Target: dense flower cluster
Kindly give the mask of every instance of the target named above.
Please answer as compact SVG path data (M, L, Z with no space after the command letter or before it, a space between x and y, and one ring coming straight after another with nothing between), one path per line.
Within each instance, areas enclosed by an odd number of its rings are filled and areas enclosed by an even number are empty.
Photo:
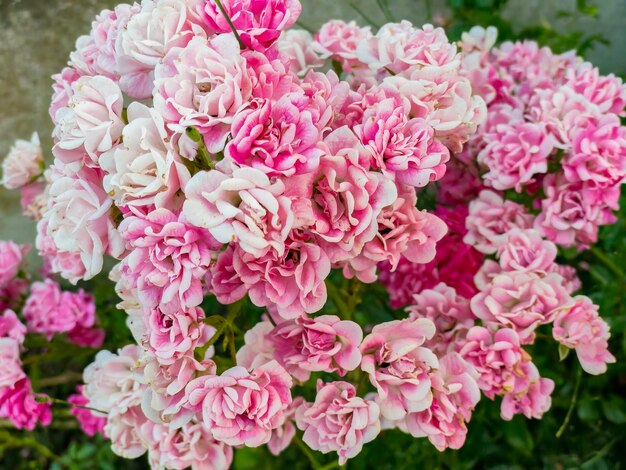
M6 241L0 249L0 415L27 429L50 421L50 403L37 399L20 362L26 331L51 339L62 334L77 345L101 348L105 332L97 327L94 298L82 289L64 292L53 273L74 284L109 274L136 344L98 352L69 403L84 433L109 438L114 453L129 459L146 454L152 468L229 468L235 448L265 446L276 456L289 446L297 432L312 450L336 453L341 466L383 430L393 428L430 441L438 450L463 446L471 416L482 395L491 400L501 397L501 417L540 418L550 407L555 382L541 375L526 348L537 340L537 329L549 327L561 350L574 349L584 371L600 375L615 359L608 350L609 328L589 297L574 294L582 286L574 268L557 262L560 247L585 248L596 241L598 227L612 222L626 168L626 127L621 126L626 90L615 76L604 77L571 54L557 55L530 42L495 46L495 31L476 28L463 36L460 51L441 28L404 22L384 24L378 31L337 20L329 21L314 35L292 28L302 10L298 0L146 0L101 12L88 35L79 37L67 67L55 77L50 114L54 123L53 164L44 171L37 137L17 143L3 164L3 185L21 189L25 214L37 220L37 249L44 259L44 280L30 284L21 270L24 248ZM377 281L389 292L392 319L379 323L357 316L360 290ZM429 211L425 202L436 191L436 205ZM224 307L209 312L210 296ZM248 301L265 312L261 316L246 308ZM118 262L107 274L107 256ZM245 314L245 331L235 323Z

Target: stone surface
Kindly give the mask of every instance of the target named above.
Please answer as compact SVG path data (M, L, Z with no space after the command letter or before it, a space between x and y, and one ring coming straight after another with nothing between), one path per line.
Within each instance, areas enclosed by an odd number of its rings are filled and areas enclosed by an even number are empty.
M0 157L4 156L16 138L28 138L35 129L40 133L46 154L49 159L51 123L47 113L51 84L50 75L60 70L64 65L77 37L88 32L93 18L101 9L113 7L117 2L113 0L0 0L0 109L2 113L0 120ZM519 19L520 26L546 20L557 28L582 30L594 33L602 33L610 42L609 46L599 45L589 52L588 58L599 65L604 72L626 73L626 57L623 53L626 4L623 0L603 0L599 2L601 13L599 20L584 18L556 19L556 12L561 9L573 9L576 0L511 0L505 12L506 17ZM0 188L0 239L13 239L30 242L34 241L34 225L20 216L17 196ZM313 29L329 18L357 19L362 24L368 23L356 13L347 0L303 0L303 12L301 24ZM406 18L418 25L426 21L425 0L389 0L391 12L397 19ZM384 22L384 17L378 8L376 0L354 0L353 4L377 22ZM434 10L444 3L433 0Z

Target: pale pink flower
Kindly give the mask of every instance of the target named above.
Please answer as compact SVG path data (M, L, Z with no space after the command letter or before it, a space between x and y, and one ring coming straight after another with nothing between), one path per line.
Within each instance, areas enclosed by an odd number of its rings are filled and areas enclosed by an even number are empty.
M140 300L144 308L153 308L158 306L165 313L172 313L198 306L203 300L202 280L211 261L211 250L216 248L215 240L204 230L193 226L177 215L164 208L154 210L146 216L130 216L124 219L119 227L119 231L133 249L123 261L122 271L131 281L131 285L137 287Z
M85 368L83 375L85 385L83 391L84 396L90 401L88 406L103 412L108 412L115 407L124 408L126 404L134 399L132 396L135 392L143 390L143 386L138 380L137 369L142 353L141 347L136 345L127 345L115 354L106 350L98 351L94 361Z
M27 330L25 324L24 326L13 310L7 309L0 317L0 338L11 338L21 344L23 343Z
M501 417L505 420L511 420L515 414L522 414L528 418L540 419L543 415L551 406L551 394L555 386L554 382L550 379L540 377L536 367L530 360L522 363L522 368L518 371L521 377L516 380L514 388L504 396L501 405Z
M489 190L482 190L477 199L471 202L469 208L469 214L466 219L466 226L468 231L463 240L467 244L472 246L477 250L486 254L493 254L506 239L506 235L512 228L526 229L532 227L534 217L526 212L525 208L521 205L504 199L498 194Z
M244 335L244 345L238 350L236 355L237 365L245 367L247 369L253 369L258 367L273 360L275 355L275 347L273 342L271 336L276 326L264 316L264 319L248 330Z
M222 0L221 3L224 9L245 45L256 50L263 51L271 47L278 39L282 31L289 29L297 20L301 12L301 5L299 0L264 0L260 1L248 0ZM202 12L206 22L211 29L219 33L231 33L231 28L226 17L222 13L215 0L205 0Z
M9 190L20 188L34 181L42 172L44 162L38 134L34 132L30 141L22 140L17 140L12 147L9 153L2 162L2 178L0 184Z
M588 373L598 375L606 372L607 364L616 362L615 358L608 350L608 340L610 336L609 325L598 315L598 307L586 296L576 296L574 300L574 304L560 311L555 317L553 327L553 336L560 344L575 350L582 367Z
M570 301L569 296L562 285L562 277L554 272L542 277L530 273L514 272L503 272L494 276L491 282L486 288L471 299L471 309L475 316L482 320L484 325L492 329L498 329L502 327L513 328L518 334L522 344L528 344L533 342L535 336L534 331L538 326L551 322L559 309L567 305Z
M507 232L504 242L499 246L496 256L499 261L501 268L505 271L519 271L539 274L554 271L555 261L557 254L557 248L555 244L549 241L543 239L538 231L533 229L524 229L514 228Z
M149 207L170 207L176 192L185 187L186 182L191 176L170 143L171 139L166 130L163 119L153 108L149 108L138 102L132 102L128 108L127 113L129 124L124 127L122 143L101 156L99 162L106 174L103 179L103 186L105 190L118 206Z
M284 195L285 187L282 181L278 180L272 182L265 173L254 168L235 168L230 176L217 170L197 173L187 184L185 191L187 197L183 210L188 221L192 224L207 229L216 240L224 244L236 242L240 249L258 258L263 256L271 249L282 255L285 249L284 244L293 225L294 218L290 199Z
M43 213L47 206L47 197L45 193L45 184L40 178L34 182L26 185L20 188L20 203L23 215L35 221L39 221L43 217Z
M162 426L152 423L143 413L139 405L135 404L131 406L115 407L107 414L107 421L104 431L106 435L111 441L111 449L115 454L127 459L132 459L137 458L145 454L151 444L156 445L165 436L166 428ZM156 431L156 436L149 431ZM152 438L148 441L145 437ZM133 399L137 402L137 397Z
M351 321L343 320L333 315L323 315L313 318L303 315L294 320L287 321L279 324L269 333L269 340L274 346L274 358L295 378L301 382L308 380L312 372L322 371L327 372L336 372L341 376L358 367L361 362L361 354L359 347L363 338L363 333L359 325Z
M50 259L53 271L59 273L73 283L81 279L85 280L90 279L101 271L105 253L115 257L122 255L124 247L121 239L114 225L111 215L112 202L101 186L100 174L95 170L84 168L75 177L61 176L54 180L49 189L49 206L38 226L37 247L41 255Z
M436 354L444 355L457 339L464 337L466 332L474 323L474 318L470 309L469 300L457 294L455 289L441 282L432 289L425 289L414 295L412 304L406 310L411 320L422 318L430 319L436 327L436 334L427 342Z
M233 266L249 290L249 297L254 304L261 307L274 305L277 309L277 314L286 319L295 318L304 313L315 313L323 307L327 299L327 293L324 281L329 274L331 265L328 256L318 245L302 240L295 239L287 241L285 253L280 257L275 251L270 251L264 256L258 259L236 248L233 256Z
M477 375L476 371L456 353L450 353L440 359L440 369L432 375L432 403L428 409L408 414L400 424L400 428L405 430L415 437L428 437L429 441L440 451L450 448L455 449L461 448L464 444L467 432L466 423L470 421L473 410L480 399L480 391L476 383Z
M372 38L371 27L360 27L353 21L347 23L341 20L330 20L322 25L315 37L314 49L325 59L330 58L338 62L341 66L344 72L349 73L353 72L353 69L364 68L365 64L362 63L357 56L357 47L362 41L366 41Z
M434 130L424 119L408 117L408 110L401 101L396 98L388 98L365 110L362 120L362 124L356 126L355 131L360 140L373 153L373 165L392 175L398 182L418 187L422 187L433 181L440 179L445 174L445 164L450 158L448 149L434 138Z
M207 290L214 294L217 300L222 304L226 305L234 303L242 298L246 295L248 288L243 282L235 269L233 264L234 254L234 247L230 245L218 254L217 260L210 265L205 278L205 282Z
M25 261L24 258L28 251L28 246L24 245L19 245L12 241L0 241L0 286L4 286L8 284L16 278Z
M393 203L397 197L397 190L393 181L376 172L367 171L358 163L359 153L354 149L341 149L334 156L326 155L322 158L318 172L315 176L311 199L314 224L309 230L321 239L320 244L334 262L345 260L359 254L365 244L373 239L378 231L377 219L383 209Z
M226 156L239 165L256 168L271 176L282 175L288 177L297 174L308 173L317 169L324 148L321 142L321 130L317 126L318 122L309 107L310 99L301 92L292 92L284 95L276 101L259 98L252 100L249 105L240 109L235 116L232 123L231 132L233 138L226 147L225 152Z
M304 77L309 71L323 66L325 61L317 54L312 36L308 31L299 29L290 29L282 33L278 41L277 46L281 54L290 61L290 71L300 77Z
M611 210L617 209L620 191L618 187L599 189L583 185L570 185L564 182L560 178L549 176L544 179L544 190L546 197L541 203L541 212L535 221L535 227L548 239L561 246L576 246L580 248L584 248L597 241L599 226L613 223L616 219Z
M98 159L101 154L111 149L120 139L124 125L122 118L123 106L123 97L118 85L108 78L103 76L81 77L71 85L73 92L66 107L59 109L55 116L56 120L56 126L54 132L55 144L52 151L56 159L65 164L78 163L83 163L91 167L98 167Z
M177 430L170 430L164 437L159 446L159 463L164 467L174 470L183 470L189 468L200 470L229 470L233 457L233 451L232 447L215 440L208 429L202 423L189 423Z
M183 356L192 354L196 346L201 345L203 340L207 341L215 330L210 327L205 327L203 322L205 315L202 309L198 307L192 307L188 309L167 313L157 308L151 309L147 316L146 322L148 337L148 346L159 362L163 364L171 364Z
M81 407L72 407L69 412L76 417L82 431L88 436L92 437L99 433L104 436L104 429L106 422L106 415L92 411L83 407L87 406L89 402L88 398L84 394L84 386L81 385L77 387L77 392L68 397L67 401L75 405L79 405Z
M374 401L364 399L356 396L356 389L352 384L345 382L332 382L325 384L319 379L317 393L314 403L303 403L296 411L296 422L299 429L304 431L303 440L309 447L322 453L337 452L340 465L344 465L348 459L356 456L362 449L363 445L375 439L380 432L379 407Z
M37 397L32 390L31 384L28 378L23 378L11 387L0 389L0 417L10 420L17 429L25 429L29 431L33 430L38 423L45 427L52 421L51 402L41 402L37 401Z
M479 375L477 382L481 390L488 398L493 399L498 395L511 392L515 387L516 381L523 362L529 359L528 354L521 348L519 336L512 328L501 328L494 332L480 326L473 326L467 333L464 340L459 346L459 354L475 368Z
M60 73L56 74L51 77L54 81L52 86L53 92L49 109L49 114L55 124L56 124L56 119L55 117L59 109L67 107L70 98L73 94L72 83L82 76L72 67L65 67Z
M547 132L541 125L527 122L513 116L514 109L500 108L491 113L481 136L486 142L486 146L478 153L477 162L489 171L482 177L486 184L497 190L514 189L521 193L523 185L535 182L535 175L546 173L548 164L548 158L554 147L554 143Z
M236 366L219 375L209 375L200 377L190 382L186 389L189 404L201 414L204 425L210 429L215 439L232 446L243 445L255 447L269 442L273 429L283 424L284 413L292 402L291 393L292 379L277 362L272 361L249 372L244 368Z
M171 129L182 133L187 126L195 126L203 135L208 152L217 153L223 150L230 130L234 115L252 97L253 87L252 78L238 44L233 35L223 34L208 40L203 37L196 36L183 48L173 49L156 69L155 77L154 107Z
M377 324L363 341L360 348L363 355L360 369L369 374L370 381L377 389L381 415L390 420L400 420L408 413L422 411L428 408L432 403L431 382L431 372L439 367L437 356L423 344L433 337L436 331L434 323L430 319L422 318L414 320L406 319Z
M296 433L295 416L296 410L304 403L304 399L301 397L297 397L293 401L284 414L284 424L273 430L271 439L267 444L268 449L272 455L276 456L280 455L283 451L289 447Z
M199 11L202 0L189 0L182 2L175 0L160 0L156 1L143 2L140 11L132 16L124 26L117 40L115 57L117 69L120 76L120 88L133 99L143 99L151 97L154 85L154 68L160 63L170 50L178 47L183 48L196 36L205 37L209 34L202 22Z
M598 68L588 62L584 62L575 69L567 69L567 83L576 93L581 95L597 106L601 113L614 113L619 115L623 115L626 104L626 88L623 83L622 79L612 74L606 76L600 75Z
M26 375L22 369L22 366L20 358L20 343L17 339L9 337L0 337L0 391L5 388L13 388L17 382L26 377Z

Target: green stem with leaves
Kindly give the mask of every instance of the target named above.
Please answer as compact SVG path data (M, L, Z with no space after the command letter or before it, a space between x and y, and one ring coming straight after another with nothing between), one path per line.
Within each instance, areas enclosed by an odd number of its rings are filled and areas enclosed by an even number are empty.
M220 337L225 333L227 329L232 327L234 321L241 311L244 305L240 301L230 306L228 314L217 328L215 334L210 338L206 344L201 347L195 349L195 357L201 360L205 358L206 352L211 346L215 344Z
M581 383L582 375L582 369L579 368L577 371L576 381L574 390L568 411L562 424L556 433L556 437L559 438L563 435L568 426L576 404Z

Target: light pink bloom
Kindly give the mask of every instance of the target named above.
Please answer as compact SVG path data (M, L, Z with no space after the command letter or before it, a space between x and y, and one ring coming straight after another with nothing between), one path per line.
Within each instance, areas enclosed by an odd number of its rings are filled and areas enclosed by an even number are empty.
M496 256L498 258L501 268L505 271L517 271L541 274L544 273L554 271L555 261L557 254L557 247L551 242L543 239L538 231L533 229L523 229L515 228L507 232L504 242L499 247Z
M28 378L23 378L12 386L0 389L0 417L10 420L17 429L25 429L29 431L33 430L38 423L45 427L52 421L51 402L38 402L35 395L32 390L31 384Z
M249 290L250 299L257 306L276 306L278 315L286 319L295 318L304 313L315 313L323 307L327 299L326 287L324 281L329 274L331 265L328 256L318 245L297 239L287 241L285 253L280 257L275 251L270 251L264 256L258 259L236 248L233 257L233 266Z
M24 186L34 181L42 172L44 162L38 134L34 132L30 141L22 140L17 140L12 147L9 153L2 162L2 178L0 184L9 189L16 189Z
M55 124L56 124L56 115L58 110L67 106L70 98L74 92L71 85L82 76L73 68L69 67L65 67L60 73L56 74L51 77L54 81L53 86L52 84L53 93L49 110L49 114Z
M541 231L542 235L560 246L576 246L580 248L584 248L597 241L598 231L599 226L613 223L616 219L612 211L618 207L619 188L598 189L582 185L570 185L551 175L544 180L544 190L546 197L541 204L541 212L535 222L535 228Z
M216 261L211 264L205 278L205 283L208 290L215 295L217 300L222 304L226 305L234 303L244 297L248 289L233 266L234 248L230 244L226 249L220 252Z
M143 385L139 382L136 369L142 354L141 346L134 345L127 345L115 354L105 350L99 351L94 361L85 368L83 375L85 385L83 390L84 396L88 398L90 407L107 413L114 407L124 408L128 402L132 402L134 393L143 390Z
M598 68L587 62L584 62L575 69L567 69L567 84L577 93L588 99L591 103L595 104L602 113L614 113L622 116L626 105L626 88L623 83L622 79L612 74L606 76L600 75Z
M22 369L20 357L20 342L16 339L9 337L0 337L0 391L5 388L12 388L17 382L26 377L26 375Z
M284 95L276 101L259 98L252 100L249 105L240 109L235 116L232 123L231 132L233 138L226 147L225 152L226 156L239 165L257 168L270 176L283 175L288 177L297 174L308 173L316 170L319 165L320 158L324 151L321 141L321 129L317 128L318 123L310 107L310 99L301 92L292 92Z
M245 368L237 366L230 369L218 376L214 375L203 376L191 381L186 390L190 406L201 413L203 424L210 429L215 439L230 445L245 445L249 447L255 447L269 442L273 429L283 424L284 413L292 402L290 390L293 382L287 373L277 362L273 361L261 366L250 373Z
M470 202L469 214L466 220L467 233L463 241L482 253L489 254L495 253L500 245L505 241L507 232L514 228L524 229L532 227L534 217L526 212L525 208L519 204L504 199L498 194L489 190L483 190L475 201Z
M108 78L103 76L81 77L72 84L73 94L70 98L67 107L61 108L56 114L56 126L54 131L55 145L52 150L56 159L66 164L77 163L83 163L91 167L98 167L98 159L101 154L111 149L120 139L124 125L122 118L123 106L123 97L118 85Z
M154 69L173 48L179 47L184 48L194 36L206 37L208 33L202 22L199 11L202 0L189 0L182 2L175 0L157 0L159 1L143 2L140 11L129 19L119 35L116 45L116 63L120 78L120 88L133 99L143 99L151 97L154 85Z
M0 286L4 286L8 284L16 278L20 269L23 267L25 254L29 251L27 245L19 245L12 241L0 241Z
M331 20L323 24L315 36L314 48L324 58L332 58L332 60L338 61L344 72L351 73L357 68L364 68L365 64L362 63L357 56L357 47L362 41L366 41L372 38L371 27L360 27L353 21L347 23L341 20Z
M365 244L373 239L378 231L377 219L383 209L393 203L397 197L397 191L393 181L376 172L367 171L358 163L358 152L347 149L336 152L336 156L323 156L316 176L311 199L314 224L310 230L321 239L320 244L334 262L345 260L359 254Z
M0 338L11 338L21 344L23 344L26 333L26 328L19 319L13 310L7 309L0 317Z
M119 234L115 228L111 215L112 202L101 186L101 180L98 172L84 167L79 174L72 176L58 176L52 183L48 191L49 206L38 226L37 247L41 255L50 259L53 271L59 273L74 284L80 279L89 280L101 271L105 253L115 257L122 255L124 247Z
M88 436L92 437L99 433L104 436L104 429L106 422L106 415L94 412L88 409L79 407L72 407L69 412L76 417L82 431ZM77 392L69 396L67 400L70 403L84 407L88 405L89 401L87 397L85 397L83 390L84 387L81 385L77 387Z
M273 249L281 256L285 250L284 243L293 225L294 219L290 199L284 195L285 188L283 182L279 180L272 182L265 173L254 168L236 168L230 176L217 170L199 172L190 180L185 189L187 198L183 209L188 221L197 226L207 229L216 240L224 244L236 242L240 249L258 258L266 254L268 250Z
M272 455L276 456L280 455L283 451L289 447L296 433L295 418L296 410L304 403L304 399L301 397L297 397L293 401L284 414L284 424L273 430L271 439L267 444L268 449Z
M269 334L269 340L274 346L274 357L293 377L302 382L309 379L311 372L323 371L328 372L336 372L341 376L358 367L361 362L361 354L359 347L363 338L363 333L359 325L351 321L343 320L333 315L323 315L313 318L303 315L296 319L278 324Z
M362 120L362 124L356 126L355 131L360 140L373 154L373 165L391 175L400 183L420 187L426 186L429 182L439 180L445 174L445 164L450 158L448 149L438 141L434 139L434 129L423 119L417 118L409 119L408 110L398 98L388 98L365 110Z
M608 350L608 340L610 336L609 325L598 315L598 306L585 296L576 296L574 300L574 304L560 311L554 319L553 336L561 344L575 350L582 367L587 372L594 375L606 373L607 364L616 362L615 358Z
M362 343L360 348L363 355L361 366L362 370L369 374L370 381L378 391L380 410L383 417L390 420L398 420L413 412L422 411L428 408L432 403L431 382L431 372L439 367L437 356L423 344L433 337L436 331L434 323L427 318L413 320L397 320L376 325Z
M301 12L301 6L299 0L222 0L221 4L245 45L255 50L264 51L277 41L282 31L287 30L296 22ZM206 22L210 28L219 33L231 33L231 27L214 0L204 0L203 15Z
M309 447L322 453L337 452L340 465L344 465L348 459L356 456L362 449L363 445L375 439L380 432L379 407L374 401L362 399L356 395L356 389L352 384L345 382L332 382L325 384L320 380L317 385L318 389L314 403L305 403L296 410L296 421L298 428L304 431L303 440Z
M47 206L47 197L45 193L45 185L41 178L32 183L27 184L20 189L20 203L23 215L35 221L39 221L43 217L43 213Z
M208 40L202 37L196 36L183 48L173 49L156 69L155 77L154 107L171 129L182 133L187 126L195 126L203 135L209 153L220 153L224 148L234 115L252 97L253 85L251 76L236 40L232 35L224 34Z
M498 395L509 393L515 388L517 377L520 372L522 363L528 360L530 356L520 347L520 340L515 330L508 328L503 328L494 332L479 326L475 326L469 329L463 342L459 346L459 354L475 368L479 375L477 382L481 390L488 398L493 399Z
M528 418L540 419L546 411L548 411L551 405L551 394L555 386L554 382L550 379L540 377L536 367L531 361L525 361L520 371L521 377L517 380L513 389L503 397L501 405L501 417L505 420L511 420L515 414L522 414Z
M133 249L123 261L122 271L138 289L139 298L144 308L153 308L158 306L165 313L172 313L198 306L202 302L203 296L201 281L206 272L211 261L211 250L216 247L215 241L205 230L194 227L167 209L157 209L144 216L130 216L124 219L120 225L119 230L124 238Z
M208 340L212 334L213 328L205 327L203 322L205 315L200 307L192 307L187 310L183 310L170 313L166 313L157 308L151 309L146 318L148 337L148 343L150 350L161 364L170 364L183 356L192 354L196 346L200 345L203 340Z
M178 430L170 430L159 444L159 463L164 467L175 470L183 470L189 468L200 470L229 470L233 457L233 448L221 442L217 441L212 437L210 430L200 423L188 423Z
M162 439L165 436L166 428L151 422L143 413L140 407L136 404L131 406L115 407L107 414L107 422L104 431L106 435L111 441L111 449L115 454L127 459L133 459L145 454L151 445L156 446Z
M484 325L492 329L498 329L502 327L513 328L518 334L522 344L532 343L534 339L534 331L538 326L551 322L559 309L567 305L570 301L569 296L562 285L562 277L554 272L542 277L522 272L502 272L494 277L485 290L479 293L471 299L471 309L475 316L482 320Z
M428 437L429 441L440 451L450 448L455 449L461 448L464 444L467 432L466 423L470 420L473 410L480 399L480 391L476 383L477 373L473 368L456 353L450 353L440 359L441 368L432 376L432 403L428 409L408 414L399 427L406 430L415 437Z
M469 301L457 294L455 289L441 282L432 289L425 289L414 295L412 305L405 309L412 321L421 318L431 319L436 328L436 334L427 342L436 354L445 354L450 347L454 345L456 340L465 336L466 331L474 324L474 318L470 309Z
M497 190L515 189L518 193L522 191L522 186L534 182L534 177L547 172L548 157L552 152L554 144L547 131L541 125L523 121L521 117L516 116L513 108L503 107L489 112L490 116L481 135L487 145L478 153L477 162L489 171L483 176L486 184Z
M106 173L103 179L103 186L105 190L118 206L149 207L168 207L172 205L175 193L183 188L190 177L188 171L171 145L171 138L166 131L163 119L156 111L137 102L132 102L128 108L127 113L129 124L124 127L122 143L100 157L99 164Z
M310 70L324 66L325 61L317 54L311 34L307 30L293 29L289 29L281 34L277 44L280 54L290 60L290 71L300 77L304 77Z

